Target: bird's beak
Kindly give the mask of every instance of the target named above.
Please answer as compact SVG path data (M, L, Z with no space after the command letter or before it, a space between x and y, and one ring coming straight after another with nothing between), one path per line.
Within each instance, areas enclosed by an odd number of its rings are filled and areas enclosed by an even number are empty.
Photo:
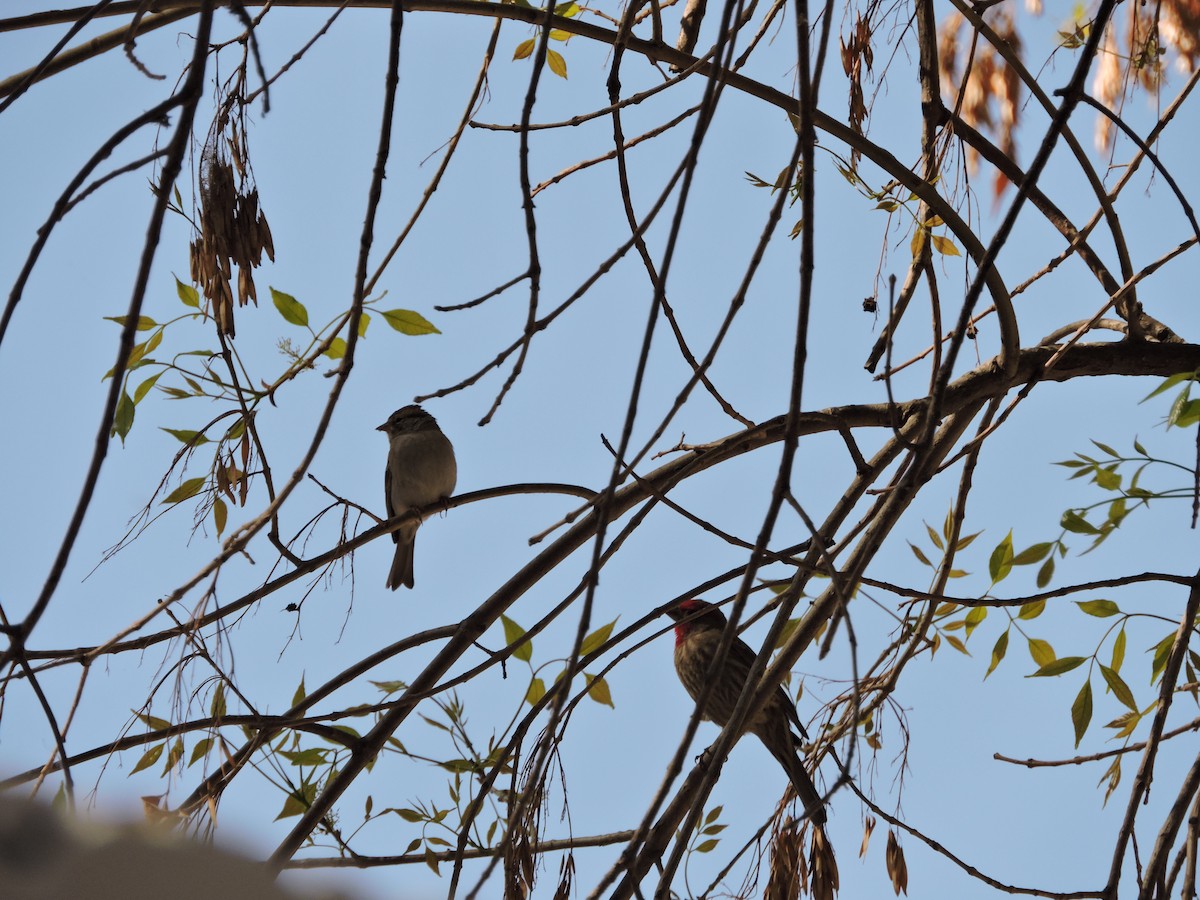
M665 609L665 614L677 622L686 617L687 613L677 605Z
M374 430L381 431L386 431L387 429L387 424L386 422L378 427Z

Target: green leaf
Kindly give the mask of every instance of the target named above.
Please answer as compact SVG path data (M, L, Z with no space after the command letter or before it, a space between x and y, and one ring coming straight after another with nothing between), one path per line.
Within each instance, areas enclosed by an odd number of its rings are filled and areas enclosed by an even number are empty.
M544 696L546 692L544 680L539 677L532 679L525 698L528 703L532 706L536 705Z
M176 504L197 495L203 487L206 481L206 476L200 476L184 481L161 502L165 505L171 505Z
M303 304L291 295L277 290L271 287L270 291L274 304L281 315L288 323L303 327L308 325L309 319L307 311Z
M1020 553L1015 556L1012 561L1014 566L1030 565L1042 561L1050 552L1054 545L1050 542L1041 542L1030 546Z
M1033 661L1040 667L1046 666L1056 660L1056 655L1051 645L1046 641L1042 639L1030 638L1028 641L1028 648Z
M129 774L131 776L154 765L161 756L166 744L163 742L151 748L144 753L136 765Z
M1101 672L1109 688L1119 701L1135 713L1139 712L1137 704L1130 688L1117 672L1103 664L1099 664Z
M425 851L425 862L434 873L440 877L439 862L435 853L430 846L426 846Z
M223 683L218 683L214 691L213 697L210 706L210 715L214 718L218 719L223 718L226 714L226 703Z
M426 821L426 816L414 810L406 808L391 809L404 820L411 823L419 823Z
M1039 569L1036 580L1036 584L1038 588L1043 588L1047 586L1052 579L1055 568L1055 559L1051 555Z
M1181 402L1177 401L1173 407L1168 417L1168 426L1186 428L1200 420L1200 400L1194 399L1186 399L1181 395Z
M695 852L700 853L707 853L716 848L719 843L719 839L709 839L701 843L695 848Z
M941 536L931 526L926 523L927 532L933 543L939 550L944 550L944 544ZM946 521L949 522L949 517Z
M1155 646L1152 668L1151 683L1156 682L1164 669L1168 658L1176 637L1175 632L1170 632Z
M401 309L393 309L381 313L392 328L407 335L440 334L440 330L431 323L420 314L414 311Z
M166 370L161 370L139 384L134 393L133 398L134 405L138 404L151 389L164 372Z
M581 646L580 652L580 656L586 656L598 649L609 639L617 620L615 618L613 621L596 629L585 638Z
M109 438L119 436L123 446L125 438L131 429L134 421L135 413L135 405L127 391L123 390L115 408L112 428Z
M1063 513L1060 523L1061 527L1070 532L1091 535L1099 534L1098 530L1090 524L1081 516L1073 510L1068 510Z
M163 775L168 774L180 761L183 757L185 752L185 748L181 738L177 737L175 741L171 746L166 758L162 772Z
M1079 744L1091 721L1093 709L1090 679L1084 682L1071 708L1071 716L1075 734L1075 747L1078 748Z
M127 370L131 371L139 367L143 364L143 359L150 350L150 338L145 342L136 344L131 350L126 364ZM110 370L105 376L105 380L113 374L113 370Z
M164 719L141 713L135 713L136 717L146 725L152 731L158 731L167 729L171 727L171 723Z
M215 497L212 510L215 529L218 537L223 534L227 522L228 510L226 503L219 497Z
M525 630L514 621L502 613L501 618L503 626L506 644L511 646L525 634ZM513 652L514 658L527 662L532 658L532 640L522 645Z
M206 756L214 743L213 738L203 738L194 746L188 762L188 768Z
M1113 468L1107 467L1105 468L1099 468L1095 470L1094 480L1102 489L1112 491L1119 490L1122 482L1121 476L1115 472Z
M1178 373L1167 378L1156 388L1147 395L1141 402L1144 402L1170 389L1186 380L1193 380L1195 373L1191 371L1188 372Z
M916 558L926 566L932 567L932 564L918 546L909 541L908 544Z
M1080 602L1075 603L1081 610L1089 615L1100 618L1108 617L1120 614L1119 608L1115 602L1107 599L1099 599L1095 600Z
M955 545L955 550L960 551L968 547L977 538L984 532L979 531L972 534L964 536L959 538Z
M1120 458L1120 454L1119 454L1109 446L1093 439L1090 441L1099 449L1106 454L1114 458Z
M1086 661L1086 657L1073 656L1059 658L1042 666L1035 672L1031 675L1026 677L1052 677L1060 675L1072 670Z
M280 755L289 761L291 765L298 767L306 766L311 767L322 765L327 761L327 751L322 748L308 748L297 751L280 751Z
M377 681L371 680L372 684L387 695L404 690L408 687L406 682L399 680L393 680Z
M985 680L996 668L1006 655L1009 638L1009 631L1006 629L998 638L995 643L992 652L990 665L985 675Z
M1142 444L1135 438L1133 442L1133 447L1136 452L1144 457L1148 457L1149 455Z
M300 682L291 699L291 707L293 708L303 702L307 695L306 692L305 680L303 674Z
M605 679L585 673L585 680L588 686L587 692L589 697L598 703L615 708L609 687Z
M323 354L332 359L340 359L344 357L346 352L347 346L346 341L339 336L333 338L329 346Z
M308 810L315 795L315 785L303 785L300 790L291 792L274 821L286 818L301 815Z
M963 642L955 636L947 634L945 638L948 644L961 653L970 657L970 654Z
M183 284L176 276L175 278L176 288L178 297L185 306L195 308L199 308L199 295L197 290L193 286Z
M986 618L988 611L986 607L978 606L970 609L965 617L966 634L968 638L975 628Z
M1125 654L1126 642L1126 633L1124 628L1122 628L1114 641L1112 656L1111 668L1115 671L1119 672L1123 664Z
M1112 737L1115 739L1120 739L1132 734L1141 720L1142 716L1140 713L1126 712L1109 723L1104 727L1109 728L1118 729Z
M146 331L158 327L158 323L152 318L145 316L139 316L135 328L137 332ZM128 316L116 316L114 317L103 317L107 320L112 321L124 327L128 320Z
M1040 616L1045 608L1047 602L1043 599L1039 599L1023 604L1020 608L1018 614L1018 618L1024 620L1031 620Z
M989 573L993 584L1003 580L1011 571L1013 564L1013 553L1012 534L1011 529L1004 539L994 549L989 560Z

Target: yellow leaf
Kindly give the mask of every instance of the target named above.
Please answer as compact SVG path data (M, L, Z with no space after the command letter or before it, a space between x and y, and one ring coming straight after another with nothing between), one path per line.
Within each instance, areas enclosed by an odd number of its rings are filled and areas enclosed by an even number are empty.
M547 63L551 71L563 79L567 79L567 66L564 57L558 52L552 49L547 49Z
M537 704L542 698L546 692L544 681L540 678L534 678L531 682L526 695L526 700L531 706Z
M516 48L514 52L513 59L515 60L528 58L532 53L534 46L534 41L532 38L521 42Z
M953 241L946 237L941 235L931 235L931 241L934 248L940 253L947 256L961 256L960 252L953 242Z
M923 250L925 233L925 229L918 227L913 236L911 243L912 259L917 259Z
M1035 639L1028 639L1028 646L1030 654L1036 664L1040 667L1045 666L1055 661L1057 657L1051 645L1045 640L1033 638Z
M588 696L596 702L615 708L607 682L603 678L599 678L589 674L585 673L585 679L588 685Z

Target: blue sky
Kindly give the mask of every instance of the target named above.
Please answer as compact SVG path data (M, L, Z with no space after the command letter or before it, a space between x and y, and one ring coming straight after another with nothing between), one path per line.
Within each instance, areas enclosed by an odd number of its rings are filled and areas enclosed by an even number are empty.
M1133 768L1106 809L1096 785L1106 764L1029 771L994 761L991 755L1061 759L1075 754L1069 711L1084 669L1056 679L1026 679L1035 667L1016 638L1003 665L983 682L991 647L1007 618L994 609L961 656L948 647L911 665L894 698L912 737L906 758L896 718L883 720L884 747L861 771L863 789L1000 882L1058 890L1100 888ZM78 494L119 333L104 317L124 313L152 199L145 170L107 185L58 227L0 350L9 438L0 447L0 504L8 537L0 545L0 599L10 617L22 615L40 588ZM528 292L519 286L471 311L439 314L433 307L478 297L522 271L526 254L514 134L471 129L421 223L381 280L379 309L412 308L436 323L441 335L402 337L376 316L311 472L333 491L381 514L385 439L372 430L395 408L473 373L520 333ZM256 273L260 305L237 310L237 345L255 379L271 380L286 364L275 344L302 336L272 309L267 285L295 295L322 324L348 306L382 97L387 13L349 10L272 92L269 116L256 109L250 139L255 178L274 237L277 260ZM419 535L415 592L384 591L391 542L376 541L328 579L298 583L253 607L213 646L261 711L285 711L302 676L310 689L399 636L460 620L539 551L527 542L577 505L571 498L539 495L478 502L426 523ZM457 446L460 492L529 480L603 486L612 464L599 436L619 437L651 291L632 255L535 341L526 369L491 425L476 428L508 371L427 405ZM218 547L211 528L193 533L189 503L168 512L121 554L97 566L153 491L180 444L159 428L198 428L218 407L150 394L124 446L111 446L97 494L58 592L29 645L39 649L96 643L119 631L207 563ZM980 465L965 531L986 530L959 563L972 574L951 587L967 597L987 590L987 553L1012 528L1017 549L1058 536L1061 511L1098 500L1100 492L1050 464L1101 440L1127 452L1135 434L1152 454L1190 461L1193 436L1161 429L1169 398L1137 404L1156 384L1149 379L1084 379L1040 388L990 441ZM0 117L1 207L0 273L9 285L57 193L101 139L163 96L191 50L187 21L138 40L138 59L167 82L151 81L115 52L37 85ZM729 90L704 148L669 292L694 347L706 347L766 219L770 198L742 173L773 177L790 153L794 133L780 111ZM572 832L580 836L634 827L692 712L672 670L666 634L622 663L609 677L615 708L581 703L562 748ZM818 152L815 300L804 408L886 400L883 386L861 368L882 323L860 310L887 243L882 272L903 276L908 235L854 191ZM374 259L407 221L465 104L490 27L480 18L423 13L406 16L397 122ZM785 237L799 211L787 212L712 377L739 410L758 422L785 409L799 246ZM743 561L744 555L660 508L603 572L593 621L627 624L679 592ZM571 293L626 235L614 167L608 163L575 175L537 197L546 309ZM201 710L208 704L200 668L173 669L184 649L172 643L94 666L68 742L75 753L111 738L157 685L154 715L182 717L172 690ZM1062 561L1056 585L1151 570L1192 574L1197 543L1186 502L1164 502L1136 514L1098 551ZM729 825L718 852L692 860L688 884L696 891L772 809L786 780L762 748L749 739L735 749L710 800ZM727 531L753 536L764 512L780 451L772 447L690 481L674 498ZM162 781L158 766L130 777L138 752L77 771L78 789L104 817L137 817L142 794L187 796L201 766ZM1138 268L1190 236L1163 183L1142 171L1118 203ZM1023 347L1059 324L1092 315L1104 297L1074 259L1018 299ZM534 120L553 121L605 106L608 49L575 39L564 48L570 79L543 76ZM314 371L292 383L258 418L276 473L291 472L331 383ZM386 760L341 802L342 827L352 829L369 793L376 807L447 801L446 773L424 762ZM937 479L904 518L870 574L920 590L929 579L904 542L930 549L922 520L939 527L956 488L957 468ZM254 855L269 855L289 824L272 822L281 798L250 772L221 802L219 839ZM830 828L846 896L885 896L883 823L861 861L862 808L846 791L834 798ZM1112 593L1122 608L1159 616L1130 622L1127 676L1140 702L1150 702L1148 654L1182 609L1182 590L1146 586ZM803 440L793 490L817 519L840 497L852 469L838 437ZM917 155L917 94L902 52L873 112L870 134L906 162ZM521 710L528 671L514 662L503 680L495 668L460 691L475 739L484 742ZM53 741L29 695L10 689L0 728L0 776L44 763ZM506 23L478 121L516 122L531 64L508 59L529 28ZM609 119L536 135L531 174L536 183L612 144ZM1141 297L1150 312L1191 339L1196 262L1189 252L1146 282ZM162 322L185 313L172 279L187 276L188 223L168 218L144 312ZM657 335L633 445L645 440L688 376L664 325ZM1026 628L1065 655L1090 655L1109 625L1060 600ZM906 837L912 894L933 897L992 897L992 891ZM630 151L635 209L644 214L691 137L688 123L662 141ZM447 881L421 866L338 874L362 896L442 897ZM999 266L1013 285L1060 251L1063 242L1028 209ZM275 9L259 33L268 72L285 62L326 19L323 11ZM553 572L508 612L527 627L562 599L586 570L590 547ZM698 392L656 446L713 440L738 428ZM804 719L842 688L850 670L843 642L826 660L802 659ZM894 598L875 591L853 610L861 657L870 660L893 626ZM225 602L264 580L276 557L261 538L220 575L219 596ZM1041 185L1079 223L1096 205L1060 149ZM1195 114L1186 108L1158 149L1187 191L1194 191ZM650 128L699 99L697 82L627 111L627 134ZM62 30L0 34L5 75L34 63ZM363 831L359 851L400 853L420 831L394 815ZM456 757L442 732L413 716L397 735L414 755ZM552 678L576 626L570 614L534 642L534 661ZM786 90L792 84L786 27L751 73ZM1122 710L1094 675L1097 714L1079 752L1110 748L1101 726ZM282 532L294 535L328 499L306 483L285 511ZM168 329L161 354L213 346L205 326L185 321ZM420 647L381 666L370 678L410 680L434 650ZM578 884L585 893L616 856L611 848L578 852ZM71 667L44 676L56 710L69 707L79 673ZM920 297L901 337L904 353L923 349L927 300ZM943 304L954 309L965 285L960 259L943 259ZM1043 58L1056 23L1049 17L1028 22L1031 66ZM840 116L845 89L832 56L821 107ZM1046 122L1029 107L1019 149L1027 162ZM917 366L894 382L900 398L923 394L927 371ZM1034 591L1033 570L1019 569L996 592L1003 597ZM995 222L984 178L973 218L987 237ZM115 166L144 154L156 137L146 130L112 158ZM332 519L319 523L305 551L316 554L337 540ZM561 792L552 797L545 836L565 836ZM379 698L365 680L333 699L344 706ZM1063 56L1042 72L1045 87L1065 84L1072 60ZM803 523L785 516L777 533L780 546L803 539ZM1148 823L1172 800L1166 775L1144 814ZM630 59L625 90L659 77ZM1141 95L1126 110L1144 129L1154 110ZM1163 773L1189 764L1183 749L1166 745ZM980 328L980 359L996 352L991 322ZM557 857L544 869L537 896L552 894ZM1072 123L1090 149L1091 112ZM651 249L661 254L665 219L651 229ZM236 23L220 12L219 34L232 36ZM250 507L231 510L231 528L253 514ZM310 588L299 617L284 611ZM201 134L213 112L206 102L197 119ZM702 725L697 751L717 734ZM17 2L6 15L43 8ZM885 177L863 164L872 185Z

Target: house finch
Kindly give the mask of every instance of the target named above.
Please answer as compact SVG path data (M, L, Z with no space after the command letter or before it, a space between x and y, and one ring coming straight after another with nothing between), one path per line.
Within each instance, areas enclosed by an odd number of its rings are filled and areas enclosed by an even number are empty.
M820 796L798 755L799 739L792 731L793 726L804 734L795 706L780 685L764 705L746 720L744 730L755 734L785 770L808 814L817 825L825 823L826 815ZM676 622L674 658L677 675L694 701L702 694L727 624L726 616L716 607L702 600L688 598L666 612ZM744 687L756 654L746 643L735 637L706 702L702 717L722 727L729 721Z
M423 507L448 497L456 485L456 463L452 445L439 428L435 419L418 406L410 405L397 410L377 430L387 433L390 443L385 474L385 494L388 517L392 518L415 508ZM407 524L391 534L397 546L386 586L394 591L402 584L409 588L414 586L413 561L415 535L420 524L419 520Z

